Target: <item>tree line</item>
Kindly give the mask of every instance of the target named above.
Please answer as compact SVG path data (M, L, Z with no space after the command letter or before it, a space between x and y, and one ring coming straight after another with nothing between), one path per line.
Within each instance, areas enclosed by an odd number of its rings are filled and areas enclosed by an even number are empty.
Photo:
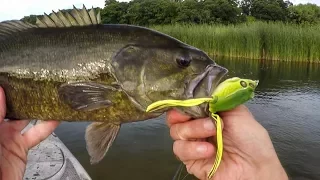
M279 21L287 23L306 24L315 24L320 23L320 7L315 4L305 4L293 5L290 1L278 0L203 0L134 0L127 2L120 2L116 0L106 0L104 8L100 9L101 13L102 22L106 24L132 24L145 26L181 23L204 24L233 24L256 21ZM32 15L30 16L25 16L22 20L35 24L35 20L38 15Z

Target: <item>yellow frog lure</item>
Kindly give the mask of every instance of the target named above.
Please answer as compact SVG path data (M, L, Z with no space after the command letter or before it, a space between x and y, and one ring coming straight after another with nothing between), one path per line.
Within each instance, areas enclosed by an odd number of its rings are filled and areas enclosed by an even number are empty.
M220 164L222 158L223 148L222 130L221 119L217 112L225 111L233 109L239 105L244 103L254 97L254 91L258 84L259 80L242 79L238 77L234 77L229 79L228 79L219 84L212 94L212 97L208 98L202 98L182 100L166 100L158 101L149 105L146 111L148 112L160 110L160 109L169 107L182 106L186 107L195 106L199 105L203 103L208 103L209 109L210 114L216 125L217 133L216 137L217 139L217 149L216 158L212 167L208 175L208 178L211 179L217 170Z

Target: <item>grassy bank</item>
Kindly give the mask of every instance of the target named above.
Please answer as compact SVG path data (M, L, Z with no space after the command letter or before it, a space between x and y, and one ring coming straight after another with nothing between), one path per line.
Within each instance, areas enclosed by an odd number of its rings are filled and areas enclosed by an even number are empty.
M220 56L233 57L242 57L254 59L285 60L283 61L303 61L320 62L320 25L316 26L307 26L291 25L280 23L270 23L256 22L251 24L231 25L227 26L221 25L176 25L156 26L150 27L170 35L190 44L202 49L211 54Z

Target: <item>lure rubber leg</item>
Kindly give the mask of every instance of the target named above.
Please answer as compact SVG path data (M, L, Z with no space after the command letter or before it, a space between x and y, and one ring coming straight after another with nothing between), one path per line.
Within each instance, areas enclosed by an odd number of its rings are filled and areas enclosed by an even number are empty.
M212 113L211 116L215 122L217 130L217 136L216 134L217 140L217 148L216 157L213 165L208 175L208 179L211 179L216 172L221 162L223 151L223 147L222 130L222 126L221 119L219 115L215 114Z

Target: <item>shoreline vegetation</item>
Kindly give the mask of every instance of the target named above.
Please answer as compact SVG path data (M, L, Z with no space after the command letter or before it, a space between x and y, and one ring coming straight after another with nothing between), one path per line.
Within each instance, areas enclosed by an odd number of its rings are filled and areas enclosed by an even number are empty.
M105 0L105 7L101 8L94 8L101 11L101 19L103 24L129 24L149 27L174 37L180 40L196 47L202 49L211 55L216 56L270 60L320 63L320 6L311 3L294 5L288 0L131 0L127 2L122 2L115 0ZM36 18L44 15L32 15L26 16L21 20L34 24L36 22ZM63 12L70 12L72 9L64 9Z
M161 25L151 26L151 28L167 34L196 47L202 49L211 55L235 58L258 59L271 60L292 61L309 62L320 63L320 25L309 26L305 26L293 24L286 24L279 22L253 22L234 25L201 25L187 24Z

